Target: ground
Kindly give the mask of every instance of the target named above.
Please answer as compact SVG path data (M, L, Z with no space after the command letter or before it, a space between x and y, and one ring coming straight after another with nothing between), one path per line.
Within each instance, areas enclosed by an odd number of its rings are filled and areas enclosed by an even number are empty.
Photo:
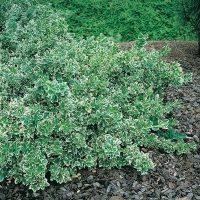
M93 200L121 200L126 199L130 200L134 199L155 200L163 199L180 200L195 199L200 200L200 136L200 58L196 55L197 49L197 42L175 41L147 41L146 49L152 48L159 49L167 45L172 49L164 58L167 62L178 61L185 72L193 72L193 81L176 88L169 88L164 92L163 97L169 101L176 99L182 99L181 108L175 109L169 114L180 122L175 128L179 131L187 134L186 142L195 141L197 145L197 149L189 153L178 156L174 154L170 155L153 149L142 148L142 151L147 152L152 159L157 165L154 169L149 170L147 174L142 175L133 168L128 166L118 169L113 169L109 170L103 169L95 169L91 172L87 170L81 170L78 177L73 179L71 183L61 184L51 183L51 185L43 191L38 191L34 193L25 186L20 184L15 185L13 180L6 180L0 183L0 200L29 200L33 199L56 200L66 199ZM127 50L131 48L133 42L120 43L122 50Z

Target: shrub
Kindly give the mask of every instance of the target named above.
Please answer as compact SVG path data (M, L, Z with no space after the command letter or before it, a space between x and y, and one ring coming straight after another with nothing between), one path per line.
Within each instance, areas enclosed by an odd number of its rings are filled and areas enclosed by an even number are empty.
M192 79L190 74L184 75L178 63L169 64L159 59L168 49L163 47L162 51L153 51L147 52L145 48L145 37L140 37L130 51L121 51L118 45L111 39L101 35L97 38L92 37L85 39L73 39L67 31L67 26L63 14L53 12L49 7L38 5L23 9L15 3L6 14L5 27L0 36L1 45L0 80L0 100L1 104L0 121L0 179L2 180L7 177L13 177L16 183L22 182L33 190L43 189L49 185L45 177L48 171L51 175L50 179L60 183L69 181L71 176L76 174L77 170L86 167L90 169L96 166L109 168L131 165L143 173L155 166L148 156L139 149L143 146L162 149L169 153L176 152L180 154L195 148L195 143L186 143L181 139L175 142L156 135L152 132L170 128L178 122L172 119L165 119L164 114L169 112L174 106L178 106L178 101L164 103L160 95L162 89L168 86L175 86Z

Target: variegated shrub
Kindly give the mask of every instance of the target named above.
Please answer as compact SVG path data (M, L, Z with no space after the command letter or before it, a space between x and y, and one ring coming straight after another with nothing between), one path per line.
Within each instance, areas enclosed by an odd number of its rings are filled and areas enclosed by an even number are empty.
M139 149L143 146L162 149L169 153L177 152L179 154L186 152L196 147L194 143L185 143L183 139L176 141L157 136L156 131L170 128L178 122L172 119L165 119L165 114L170 112L174 106L178 106L178 101L164 103L160 95L163 88L170 86L176 86L192 79L190 74L184 75L178 63L169 64L159 58L168 51L166 47L161 51L148 51L144 48L145 42L145 37L140 37L130 51L121 51L118 44L101 35L97 38L75 39L68 33L64 13L56 13L49 7L40 5L23 7L13 4L5 14L6 18L3 29L0 34L0 49L1 53L0 68L0 102L1 106L0 119L0 180L9 177L13 177L16 183L22 182L33 190L43 189L49 185L45 177L48 171L51 175L50 179L60 183L69 181L71 176L76 174L77 170L86 167L91 169L97 166L110 168L131 165L143 173L155 165L148 156Z

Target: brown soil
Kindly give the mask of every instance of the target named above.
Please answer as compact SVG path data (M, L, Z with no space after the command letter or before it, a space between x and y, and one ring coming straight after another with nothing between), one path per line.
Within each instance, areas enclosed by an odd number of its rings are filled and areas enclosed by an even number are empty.
M169 46L171 49L166 56L169 60L173 60L174 59L186 57L184 58L195 58L196 56L198 45L198 43L194 41L148 41L145 47L147 48L145 49L153 49L151 48L158 50L162 49L162 47L167 46ZM126 42L120 43L122 50L130 50L134 42L132 41L130 42Z

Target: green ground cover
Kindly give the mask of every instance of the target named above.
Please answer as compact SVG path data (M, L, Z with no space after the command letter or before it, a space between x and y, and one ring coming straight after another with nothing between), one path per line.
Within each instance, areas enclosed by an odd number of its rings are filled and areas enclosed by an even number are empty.
M136 1L128 0L124 1L124 0L69 0L38 0L38 2L45 4L51 3L56 10L62 10L69 13L69 17L67 20L69 27L69 31L75 33L76 36L83 36L84 38L88 36L97 36L101 33L108 36L112 36L116 39L120 39L120 41L130 41L136 39L140 33L148 34L150 40L195 40L195 36L190 25L181 25L179 18L180 3L179 0L166 0L162 1L154 0L134 0Z
M130 41L136 39L140 33L146 34L149 36L149 40L196 40L196 37L190 25L182 24L180 18L181 17L180 13L181 7L180 0L166 0L162 1L154 0L134 0L136 1L128 0L90 0L86 1L82 0L31 0L32 4L51 4L55 11L60 12L60 11L64 12L68 26L69 32L74 33L76 37L98 36L102 33L107 36L111 36L120 41ZM24 0L9 0L6 2L7 6L0 10L0 30L4 19L4 13L6 9L9 9L9 1L10 4L23 2Z

